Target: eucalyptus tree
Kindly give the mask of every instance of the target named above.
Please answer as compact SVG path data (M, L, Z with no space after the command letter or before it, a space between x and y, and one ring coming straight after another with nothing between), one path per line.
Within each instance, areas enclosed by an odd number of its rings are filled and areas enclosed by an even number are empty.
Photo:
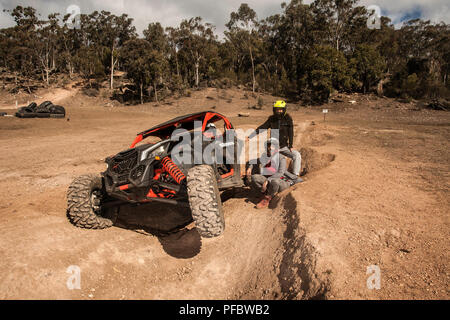
M152 45L146 39L133 39L126 42L122 48L121 58L123 62L124 67L127 71L128 77L133 80L133 81L139 89L141 105L144 101L144 88L151 86L154 88L155 100L158 101L157 88L157 83L158 79L167 68L166 59L160 51L152 47Z
M216 36L214 33L214 26L208 23L202 23L202 17L196 17L187 20L183 20L180 25L178 31L179 36L178 39L178 44L181 53L188 57L185 61L185 63L192 63L194 70L194 83L197 88L199 86L200 76L199 70L201 65L201 62L210 56L217 44ZM189 65L185 67L189 69Z
M47 85L49 85L49 74L56 69L56 65L57 55L59 54L58 41L60 27L58 17L58 13L48 15L48 20L43 21L39 21L39 28L37 31L37 40L36 53L38 57L40 67L43 73L45 73L45 77L43 76Z
M86 27L88 31L88 40L98 48L101 60L103 60L106 65L106 57L109 57L110 89L113 89L114 85L114 70L119 60L120 47L127 41L136 37L137 37L136 30L132 23L133 19L129 18L127 14L123 14L119 16L114 15L107 11L103 11L99 12L95 11L89 15Z
M230 15L230 19L226 26L229 31L225 31L225 35L236 49L238 55L242 49L242 45L247 50L250 59L252 72L252 91L255 92L256 85L255 70L255 51L257 47L257 43L260 39L257 32L258 22L256 12L245 3L242 3L237 12L232 12Z

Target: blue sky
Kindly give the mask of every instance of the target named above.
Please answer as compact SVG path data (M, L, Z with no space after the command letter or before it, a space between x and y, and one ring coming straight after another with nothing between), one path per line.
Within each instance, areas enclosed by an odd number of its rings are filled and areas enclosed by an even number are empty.
M5 9L11 9L19 4L23 6L34 6L45 18L49 13L56 12L65 13L69 5L74 4L79 6L82 13L89 13L95 10L106 10L117 14L126 13L134 19L134 24L139 32L146 28L149 22L160 22L165 26L177 26L183 19L198 16L203 17L205 21L212 23L217 27L217 32L221 33L225 29L224 25L228 22L230 13L236 10L243 1L247 3L257 12L259 19L282 11L280 5L283 0L224 0L220 1L202 0L117 0L113 1L85 0L0 0L0 27L5 27L13 25L13 21L7 13L1 12ZM429 19L434 22L443 21L450 24L450 0L360 0L360 4L364 6L375 5L379 6L383 15L390 17L394 24L399 27L403 21L415 18ZM311 3L313 0L305 0L304 3Z
M403 16L400 17L400 21L402 22L404 21L408 21L413 19L422 18L423 13L422 12L421 8L418 7L406 12Z

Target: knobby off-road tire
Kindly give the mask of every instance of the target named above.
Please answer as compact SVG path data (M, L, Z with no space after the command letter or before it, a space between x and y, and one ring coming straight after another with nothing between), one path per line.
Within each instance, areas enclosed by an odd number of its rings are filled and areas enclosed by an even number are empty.
M213 169L207 165L201 165L192 168L188 171L187 178L187 185L189 202L193 218L199 233L202 237L209 238L216 237L222 234L225 228L225 223L220 195L215 175Z
M63 114L54 114L52 113L48 116L51 118L65 118L65 115Z
M49 109L53 104L51 101L46 101L42 103L39 106L35 107L35 112L38 113L48 113L50 112Z
M50 106L49 110L52 115L61 115L65 116L65 108L61 106L57 105L53 105L51 106Z
M106 210L102 209L100 204L92 202L97 200L92 198L93 193L103 193L102 177L95 175L84 175L75 179L68 188L67 199L68 203L67 216L70 222L74 225L81 228L96 229L103 229L111 227L114 223L117 217L118 212L118 208L113 208Z

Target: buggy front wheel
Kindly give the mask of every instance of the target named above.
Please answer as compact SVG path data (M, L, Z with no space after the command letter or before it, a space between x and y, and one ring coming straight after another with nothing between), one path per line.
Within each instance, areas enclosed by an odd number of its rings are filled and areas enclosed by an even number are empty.
M225 222L221 200L215 174L211 166L205 165L200 165L192 168L188 171L187 178L187 185L189 202L193 218L199 233L202 237L209 238L216 237L222 234L225 228Z
M92 229L103 229L111 227L114 224L118 214L118 207L106 208L102 205L105 203L107 196L103 188L102 177L95 175L84 175L75 179L68 188L67 199L68 206L67 209L67 217L72 224L78 227Z

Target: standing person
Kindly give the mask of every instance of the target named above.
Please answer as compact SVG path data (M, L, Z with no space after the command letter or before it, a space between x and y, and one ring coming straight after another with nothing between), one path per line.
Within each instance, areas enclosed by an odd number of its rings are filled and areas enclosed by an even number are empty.
M266 130L270 128L272 130L279 130L279 137L280 148L279 152L283 155L288 157L293 160L293 172L297 177L300 173L301 167L301 155L298 151L293 149L294 134L293 123L293 119L287 112L286 101L280 100L276 101L273 107L273 114L249 136L249 140L261 132L258 131L264 129Z
M263 196L256 206L257 209L261 209L267 207L274 196L278 193L303 180L297 176L286 171L286 159L279 151L279 141L272 137L269 141L266 141L266 150L267 154L263 155L256 161L258 165L249 164L246 171L247 179L253 191L259 193Z

